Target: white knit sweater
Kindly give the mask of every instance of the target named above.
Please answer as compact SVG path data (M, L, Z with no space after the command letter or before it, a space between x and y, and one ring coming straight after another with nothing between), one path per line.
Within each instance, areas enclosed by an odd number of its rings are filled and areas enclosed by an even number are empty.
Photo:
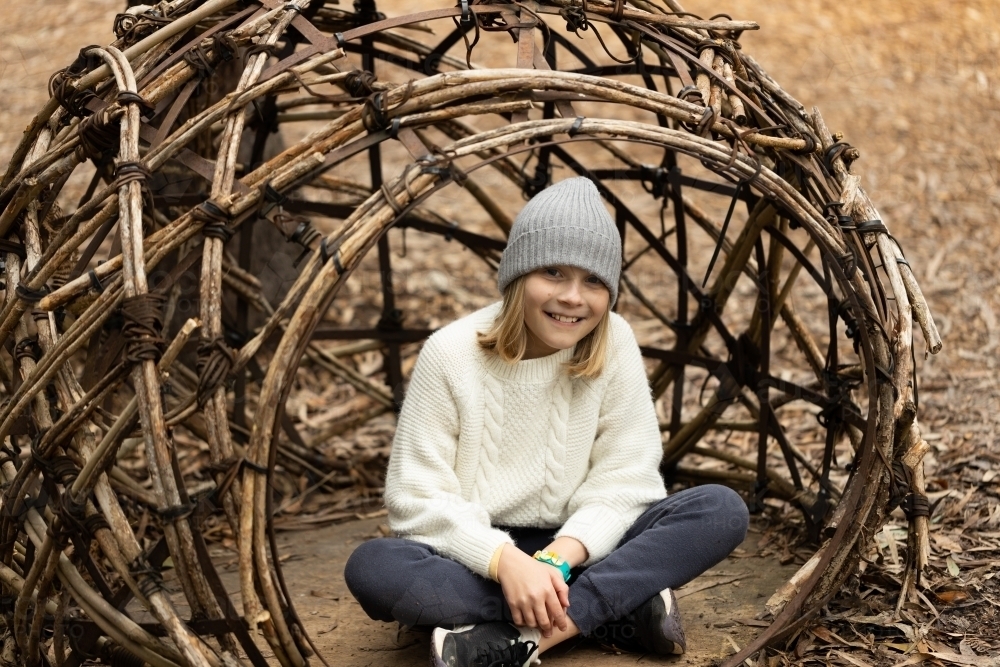
M492 554L510 535L491 526L561 528L557 535L575 537L589 550L587 566L608 556L637 517L651 504L667 495L658 468L662 451L658 425L639 349L629 325L619 315L611 313L609 354L604 371L595 379L570 379L563 364L572 356L572 348L544 357L510 364L478 348L476 334L487 329L499 310L499 302L452 323L430 337L419 355L399 419L386 479L385 501L393 534L419 541L485 577Z

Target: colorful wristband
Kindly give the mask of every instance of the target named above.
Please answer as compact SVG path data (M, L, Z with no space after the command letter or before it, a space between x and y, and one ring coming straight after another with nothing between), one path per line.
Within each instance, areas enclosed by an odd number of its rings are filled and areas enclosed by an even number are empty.
M564 581L569 582L571 566L562 557L555 553L550 551L537 551L533 556L534 559L552 566L560 570L563 576Z

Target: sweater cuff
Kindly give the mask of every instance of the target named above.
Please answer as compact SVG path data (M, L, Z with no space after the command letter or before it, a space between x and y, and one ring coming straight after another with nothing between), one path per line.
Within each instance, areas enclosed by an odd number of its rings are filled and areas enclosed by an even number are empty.
M478 527L460 527L455 529L450 538L450 557L464 565L472 571L489 580L489 564L494 554L500 546L507 542L513 544L513 540L507 533L497 529Z
M581 565L589 566L603 559L613 551L629 528L623 522L620 513L604 505L583 506L571 515L556 535L557 538L563 536L575 538L584 545L588 552L588 560Z

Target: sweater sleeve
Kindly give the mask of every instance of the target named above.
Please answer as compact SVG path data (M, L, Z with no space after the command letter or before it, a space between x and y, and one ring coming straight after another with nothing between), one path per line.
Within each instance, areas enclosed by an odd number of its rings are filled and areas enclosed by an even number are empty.
M440 554L461 563L477 574L487 578L490 559L500 544L514 542L507 533L491 527L490 518L485 508L464 498L454 469L460 425L459 414L445 364L448 358L441 341L432 337L425 345L414 368L407 394L399 418L386 477L385 496L389 525L394 534L427 544Z
M612 344L618 356L613 367L606 369L612 374L602 398L596 437L590 454L590 466L587 476L571 497L568 504L569 517L557 534L578 539L588 549L588 560L583 564L589 566L606 557L617 545L633 522L652 504L666 497L665 487L659 472L662 450L659 428L641 355L631 330L623 321Z

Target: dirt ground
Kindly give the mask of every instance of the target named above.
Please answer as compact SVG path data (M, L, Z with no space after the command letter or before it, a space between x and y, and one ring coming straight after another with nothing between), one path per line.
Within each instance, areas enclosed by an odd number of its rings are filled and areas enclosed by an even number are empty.
M748 0L687 0L686 9L707 16L722 12L761 23L761 31L743 35L743 45L781 85L807 106L819 106L830 127L860 149L862 158L854 165L891 231L902 245L941 328L945 348L935 357L924 358L921 337L916 336L920 377L920 420L934 451L926 462L932 500L941 503L932 535L940 634L928 650L965 654L965 665L998 653L1000 628L996 540L999 536L1000 390L998 386L1000 226L997 222L1000 199L1000 4L986 0L877 0L861 3L818 2L759 3ZM331 665L409 665L426 660L426 637L396 635L395 627L367 621L343 586L341 567L352 547L376 532L377 517L318 530L281 533L282 551L296 607ZM80 46L110 42L113 17L123 4L120 0L47 0L43 3L3 3L0 39L0 163L5 164L31 114L45 102L48 75L72 60ZM692 649L688 656L663 662L704 665L732 652L732 643L742 646L757 631L753 621L764 599L796 568L771 558L733 558L693 585L743 575L737 582L694 592L680 600ZM877 623L857 621L854 638L818 629L808 637L825 651L802 651L807 663L889 665L904 662L902 655L886 650ZM545 661L555 665L618 664L636 661L636 656L612 656L588 645L567 648ZM764 527L758 526L743 548L745 555L756 554ZM833 611L826 625L837 628ZM879 542L889 559L888 540ZM943 594L963 590L965 597Z
M426 664L429 648L429 635L425 633L398 633L397 624L370 622L343 584L342 569L348 555L359 542L377 536L378 519L367 519L308 533L282 533L281 552L288 555L286 572L294 577L295 605L307 629L330 664L346 667L365 667L372 665L415 667ZM655 664L706 665L732 653L732 642L742 646L757 633L760 622L754 619L764 600L798 568L792 565L781 566L776 560L762 568L758 559L735 556L729 559L676 592L691 650L684 656L673 658L644 657L643 661ZM545 656L544 663L565 667L632 665L638 656L611 652L590 641L568 642ZM744 556L753 553L761 532L752 530L738 554Z

